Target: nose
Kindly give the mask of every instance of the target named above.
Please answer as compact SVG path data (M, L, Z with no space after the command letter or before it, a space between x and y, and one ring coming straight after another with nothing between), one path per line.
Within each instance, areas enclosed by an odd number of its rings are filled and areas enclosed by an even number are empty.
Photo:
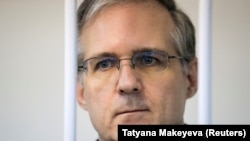
M126 60L130 60L131 62L131 66L134 70L135 66L133 63L132 58L123 58L125 59L120 59L118 65L117 64L118 71L120 69L120 65L121 61Z
M120 94L127 94L140 93L142 89L142 85L141 80L139 75L133 67L131 67L131 61L129 60L127 61L121 61L124 62L120 64L119 72L119 76L117 85L117 89Z

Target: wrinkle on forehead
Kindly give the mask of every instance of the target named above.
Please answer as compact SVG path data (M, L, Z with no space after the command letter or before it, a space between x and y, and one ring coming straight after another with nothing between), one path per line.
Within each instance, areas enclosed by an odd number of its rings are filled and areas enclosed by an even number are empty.
M126 21L127 21L125 25L132 28L134 24L133 22L131 23L130 21L136 21L136 19L128 20L126 20L126 16L127 18L131 18L131 13L132 15L134 14L140 11L141 11L141 7L144 7L145 10L142 11L145 13L145 16L148 15L153 18L157 18L164 19L165 25L167 27L175 25L167 9L155 0L144 0L140 1L136 0L130 1L130 0L126 2L122 2L109 6L105 7L92 16L86 24L82 30L84 31L89 26L90 26L96 22L96 19L101 19L101 21L105 19L105 18L109 18L110 19L106 19L111 21L113 17L117 16L120 17ZM110 15L108 16L102 16L106 14ZM120 16L121 13L124 16ZM143 25L143 23L140 23L140 25ZM112 11L116 11L117 12L112 12ZM154 25L153 23L150 24ZM143 18L145 17L140 17Z
M99 12L98 14L88 21L83 29L84 31L81 38L81 42L86 39L86 36L89 36L93 30L98 30L98 34L103 38L96 38L96 43L99 40L109 40L112 42L118 42L115 40L120 40L122 39L117 39L114 32L119 31L122 35L123 39L122 40L126 41L133 31L133 35L136 36L140 31L145 30L154 31L160 34L165 33L161 36L166 40L170 37L169 33L173 30L174 23L169 13L166 8L159 4L158 2L150 0L150 1L145 3L135 2L124 3L106 7ZM110 39L104 38L108 35L114 35L114 38ZM91 26L95 26L95 29L91 29L92 31L89 31ZM164 32L158 29L160 25ZM138 16L134 15L140 15L138 20ZM108 32L107 29L111 29ZM145 39L147 35L149 35L145 34ZM139 39L138 42L142 42ZM148 46L147 44L143 46Z
M165 10L161 12L165 14L169 12L168 11L166 7L165 7L159 2L155 0L125 0L119 1L120 0L116 1L111 1L105 4L100 7L96 11L89 15L88 21L86 22L90 24L85 24L86 28L88 26L86 25L91 25L94 20L107 11L111 8L120 9L121 7L125 8L126 6L127 8L134 7L138 7L138 5L143 5L149 8L153 9L153 11L155 11L160 10L158 9ZM152 16L161 16L156 14ZM157 10L155 10L156 8Z

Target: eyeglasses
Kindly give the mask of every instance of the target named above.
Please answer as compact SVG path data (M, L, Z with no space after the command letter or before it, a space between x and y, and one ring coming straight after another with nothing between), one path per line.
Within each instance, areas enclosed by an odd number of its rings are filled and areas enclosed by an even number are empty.
M131 67L140 73L145 73L150 74L148 73L153 73L165 70L168 66L171 59L180 59L184 57L176 56L169 56L166 52L162 51L147 51L143 52L136 53L131 57L133 58L127 58L119 59L116 57L111 56L107 56L95 57L87 59L82 62L82 65L78 66L78 71L82 71L87 72L87 74L92 76L101 77L105 76L107 77L113 74L113 73L116 69L120 70L120 62L123 60L131 60Z

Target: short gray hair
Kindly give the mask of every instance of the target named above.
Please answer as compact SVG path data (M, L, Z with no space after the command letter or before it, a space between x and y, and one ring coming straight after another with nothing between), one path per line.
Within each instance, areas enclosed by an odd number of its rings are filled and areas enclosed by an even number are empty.
M156 1L160 4L166 8L166 9L170 14L175 24L175 28L174 29L170 34L172 38L173 44L176 48L177 51L179 55L183 57L182 62L183 68L185 73L186 72L187 74L188 68L188 64L194 59L196 55L195 50L195 29L191 21L187 15L184 12L177 8L177 7L174 0L154 0ZM78 9L78 22L78 37L80 37L82 33L84 26L89 19L94 16L101 10L105 7L110 6L121 3L134 2L145 2L145 0L84 0L81 4ZM78 62L81 61L80 54L82 54L84 50L80 49L79 48Z

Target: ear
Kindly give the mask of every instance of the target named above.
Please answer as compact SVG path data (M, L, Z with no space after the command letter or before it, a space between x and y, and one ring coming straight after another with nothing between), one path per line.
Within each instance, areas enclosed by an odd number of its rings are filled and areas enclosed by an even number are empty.
M87 106L84 94L84 90L83 85L79 80L77 83L77 99L78 103L83 109L87 110Z
M190 97L194 96L197 91L198 85L198 62L197 58L195 58L188 64L187 79L189 82L189 84L187 90L187 98L192 98Z

